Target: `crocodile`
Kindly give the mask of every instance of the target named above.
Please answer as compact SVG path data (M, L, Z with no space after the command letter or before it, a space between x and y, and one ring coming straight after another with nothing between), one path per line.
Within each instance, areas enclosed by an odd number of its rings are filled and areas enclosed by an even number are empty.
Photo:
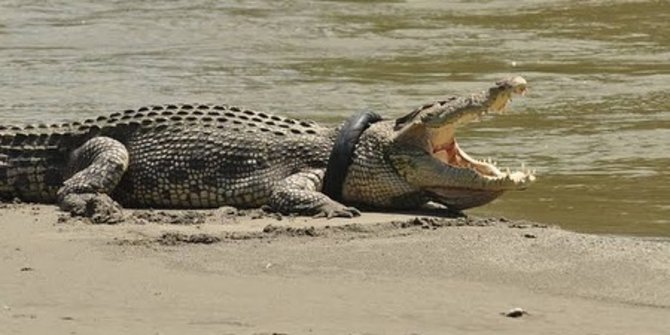
M525 168L516 172L503 171L490 162L473 159L459 147L455 137L456 127L490 113L502 113L514 95L523 95L527 89L527 82L519 76L501 80L487 90L467 96L450 96L424 105L397 119L386 119L370 124L358 138L347 166L338 199L333 199L321 191L330 153L343 126L326 127L312 121L295 119L223 104L174 104L149 106L76 122L14 126L0 126L0 199L18 199L29 202L56 203L62 210L78 216L101 217L99 213L122 213L122 208L211 208L230 206L241 208L266 207L281 213L334 217L351 217L360 215L358 208L370 208L399 210L420 208L430 203L458 211L486 204L509 190L526 189L535 179L535 172Z

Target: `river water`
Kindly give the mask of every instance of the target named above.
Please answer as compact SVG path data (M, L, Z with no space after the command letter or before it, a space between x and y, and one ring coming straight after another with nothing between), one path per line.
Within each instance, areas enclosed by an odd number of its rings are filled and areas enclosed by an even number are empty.
M208 102L225 103L333 123L360 109L369 108L393 118L446 94L463 94L484 89L497 79L513 74L523 75L531 85L530 95L514 101L511 113L466 126L458 131L460 145L476 157L496 157L502 166L518 166L523 162L538 169L538 182L526 191L510 193L473 213L536 220L583 232L661 236L670 236L670 14L669 1L545 1L539 0L447 1L437 0L379 1L170 1L2 0L0 4L0 123L21 123L82 118L145 105L181 102Z

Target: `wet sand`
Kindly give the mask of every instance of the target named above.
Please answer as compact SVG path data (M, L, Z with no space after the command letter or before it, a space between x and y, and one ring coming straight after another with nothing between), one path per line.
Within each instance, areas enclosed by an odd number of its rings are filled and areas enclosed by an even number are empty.
M670 243L666 240L579 234L532 223L485 218L423 218L414 214L365 213L360 219L275 218L256 211L237 213L231 210L199 211L127 211L128 219L117 225L96 225L60 214L53 205L7 204L0 207L0 322L3 334L190 334L203 333L232 334L576 334L667 334L670 315ZM518 306L529 313L515 319L500 314Z

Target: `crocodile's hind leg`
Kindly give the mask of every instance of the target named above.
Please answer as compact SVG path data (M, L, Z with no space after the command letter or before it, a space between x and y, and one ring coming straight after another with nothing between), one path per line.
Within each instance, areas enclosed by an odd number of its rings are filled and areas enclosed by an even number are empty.
M124 145L118 141L108 137L97 137L89 140L71 153L68 165L68 170L71 176L58 191L58 203L61 209L69 212L73 215L90 217L96 223L116 223L123 219L121 206L109 196L121 179L128 166L129 160L128 152Z

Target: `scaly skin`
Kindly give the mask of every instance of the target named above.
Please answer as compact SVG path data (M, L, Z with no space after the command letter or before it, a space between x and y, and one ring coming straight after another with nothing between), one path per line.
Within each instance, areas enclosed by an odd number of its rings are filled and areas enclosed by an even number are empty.
M211 208L227 205L239 207L257 207L265 205L279 212L312 215L352 217L360 214L352 205L392 209L419 208L431 200L459 210L487 203L508 190L524 188L535 179L531 172L502 173L492 165L470 159L458 147L453 136L456 125L474 116L502 110L513 93L524 93L526 83L521 77L517 77L498 83L487 92L466 98L455 97L424 106L396 121L381 121L372 125L361 137L355 150L353 162L343 186L343 205L320 192L329 154L339 129L323 127L311 121L301 121L224 105L170 105L146 107L84 121L54 125L22 126L0 126L0 198L7 199L17 197L25 201L58 203L61 208L75 215L93 216L101 212L120 212L121 208L115 201L126 207L145 208Z

